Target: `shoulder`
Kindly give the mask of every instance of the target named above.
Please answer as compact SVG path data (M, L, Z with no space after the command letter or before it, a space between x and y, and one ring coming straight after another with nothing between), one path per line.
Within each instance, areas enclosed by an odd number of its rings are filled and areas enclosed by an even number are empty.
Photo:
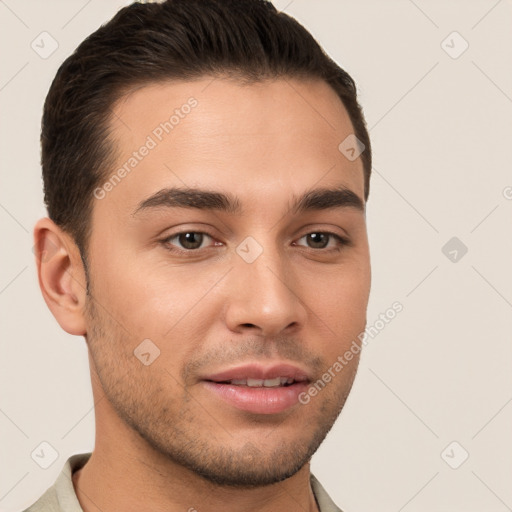
M29 507L22 512L61 512L59 505L57 494L54 486L52 486L33 504Z
M330 497L327 492L313 474L310 474L311 487L315 496L316 501L320 512L343 512L333 501Z
M92 453L83 453L71 456L67 461L54 484L49 488L45 492L38 500L22 512L83 512L75 493L72 480L72 473L85 465Z

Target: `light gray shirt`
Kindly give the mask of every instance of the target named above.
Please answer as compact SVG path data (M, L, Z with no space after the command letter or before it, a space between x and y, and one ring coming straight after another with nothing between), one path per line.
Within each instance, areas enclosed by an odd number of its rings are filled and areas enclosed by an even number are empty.
M53 486L48 489L36 502L23 512L84 512L77 498L72 481L72 473L83 467L89 459L91 453L83 453L71 456L67 461L62 471ZM312 489L316 499L320 512L342 512L334 503L321 485L315 477L311 474L310 478Z

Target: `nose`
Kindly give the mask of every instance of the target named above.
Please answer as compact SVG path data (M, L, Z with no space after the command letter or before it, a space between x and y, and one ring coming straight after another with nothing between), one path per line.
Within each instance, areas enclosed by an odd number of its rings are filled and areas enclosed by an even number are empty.
M232 332L241 333L249 330L262 336L274 336L284 333L290 334L297 331L304 325L307 314L306 306L300 294L298 277L283 255L279 255L277 251L271 251L267 249L254 261L249 263L237 254L234 255L234 268L229 274L227 301L224 311L226 324Z

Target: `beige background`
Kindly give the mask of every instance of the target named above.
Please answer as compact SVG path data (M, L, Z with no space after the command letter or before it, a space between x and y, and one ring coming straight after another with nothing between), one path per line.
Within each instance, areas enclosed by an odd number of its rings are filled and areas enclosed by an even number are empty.
M512 1L380 0L278 0L276 6L296 17L313 33L333 58L356 78L373 140L375 165L368 208L368 222L373 264L373 284L368 316L370 325L397 300L405 309L367 345L353 391L341 418L313 460L313 471L344 512L432 511L497 512L512 510L512 343L511 219L512 215L512 56ZM17 511L32 503L55 479L70 454L93 449L94 415L84 340L63 333L43 303L37 284L32 251L32 225L43 214L38 140L41 109L50 82L60 64L86 35L112 16L126 2L111 0L0 1L2 57L0 78L2 182L0 193L0 218L2 233L0 276L1 345L0 420L1 439L0 510ZM51 466L42 470L30 456L43 440L53 446L59 456ZM44 30L59 44L55 52L43 60L30 46ZM467 451L470 457L456 470L446 464L458 465ZM442 249L453 236L459 245ZM50 52L52 41L46 38L45 50ZM469 249L461 258L461 242Z

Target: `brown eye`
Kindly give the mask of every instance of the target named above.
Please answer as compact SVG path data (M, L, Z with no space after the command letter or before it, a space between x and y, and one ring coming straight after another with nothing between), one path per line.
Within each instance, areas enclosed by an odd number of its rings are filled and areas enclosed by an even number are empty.
M298 240L302 240L305 239L306 243L305 246L311 249L324 249L337 251L341 250L343 246L349 245L349 241L341 236L334 233L326 232L312 232L305 235ZM334 240L334 244L330 243ZM305 244L297 244L303 246Z
M329 241L330 235L325 233L311 233L306 235L306 239L309 246L313 248L317 248L321 249L326 247Z
M183 233L178 236L178 240L182 246L186 249L196 249L200 248L203 240L203 233L190 232L188 233Z
M177 233L166 238L163 242L166 246L170 247L171 250L178 250L191 251L196 250L202 248L204 242L207 238L211 238L208 234L199 232L180 232L182 233Z

